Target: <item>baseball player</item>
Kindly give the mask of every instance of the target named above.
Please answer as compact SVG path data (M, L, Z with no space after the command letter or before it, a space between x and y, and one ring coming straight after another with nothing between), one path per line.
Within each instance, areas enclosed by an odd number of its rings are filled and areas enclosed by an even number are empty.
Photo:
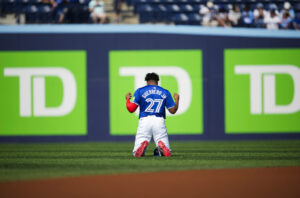
M177 113L179 102L179 96L176 92L174 95L175 103L173 100L171 95L169 91L159 86L158 87L159 76L155 73L148 73L145 78L147 85L143 87L137 89L134 94L134 101L130 103L131 96L130 92L126 94L126 104L128 111L132 113L136 110L138 106L140 107L139 118L139 123L137 131L133 153L134 157L142 157L145 153L150 141L153 135L155 143L160 154L167 157L171 157L171 149L169 143L167 131L165 123L165 108L167 108L170 113L173 114Z

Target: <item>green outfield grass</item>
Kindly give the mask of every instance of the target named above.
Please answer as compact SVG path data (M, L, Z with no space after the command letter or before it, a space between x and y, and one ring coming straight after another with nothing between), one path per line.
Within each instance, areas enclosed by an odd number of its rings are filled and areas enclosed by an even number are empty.
M173 153L172 158L153 157L154 144L151 143L145 157L137 159L132 157L132 151L133 142L119 143L58 143L36 144L0 144L0 181L7 181L33 179L75 176L83 175L106 174L161 171L180 170L203 169L238 168L251 167L267 167L290 166L300 166L300 140L292 140L290 141L220 141L209 142L205 141L193 142L171 142Z

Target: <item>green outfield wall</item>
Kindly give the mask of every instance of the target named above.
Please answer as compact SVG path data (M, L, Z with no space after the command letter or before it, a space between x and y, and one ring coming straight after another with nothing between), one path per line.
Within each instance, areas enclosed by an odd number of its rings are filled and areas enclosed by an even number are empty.
M133 93L137 88L145 85L144 77L147 72L156 72L161 76L160 85L172 92L180 93L180 105L176 115L167 115L166 123L171 140L276 139L300 139L300 36L288 33L269 33L264 30L241 30L241 35L236 35L234 31L225 30L224 35L214 33L207 35L199 28L200 34L191 29L189 33L183 32L179 26L172 29L179 32L138 32L135 28L125 27L119 29L128 32L116 31L107 32L109 27L94 32L85 26L87 30L80 32L74 26L71 32L43 32L30 30L18 32L0 32L0 141L112 141L133 140L138 123L138 113L127 113L125 105L125 94L129 92ZM68 30L69 26L62 26Z

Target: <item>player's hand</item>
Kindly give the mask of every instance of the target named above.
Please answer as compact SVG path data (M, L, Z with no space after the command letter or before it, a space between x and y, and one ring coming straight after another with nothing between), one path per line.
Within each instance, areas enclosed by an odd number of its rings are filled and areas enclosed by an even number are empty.
M126 101L128 98L130 100L132 96L133 95L129 92L128 92L125 97L126 97Z
M180 94L174 93L173 98L174 96L175 101L179 101L179 95Z

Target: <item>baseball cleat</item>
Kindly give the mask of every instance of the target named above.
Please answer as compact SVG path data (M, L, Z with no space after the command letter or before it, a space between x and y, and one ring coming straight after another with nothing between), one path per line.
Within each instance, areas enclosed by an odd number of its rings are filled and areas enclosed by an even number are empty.
M158 142L158 147L159 147L163 154L163 156L168 157L172 156L171 155L171 152L168 147L166 147L164 143L161 141Z
M140 157L144 156L146 149L147 148L149 143L147 142L149 141L145 141L141 143L141 145L137 150L135 154L135 157Z

